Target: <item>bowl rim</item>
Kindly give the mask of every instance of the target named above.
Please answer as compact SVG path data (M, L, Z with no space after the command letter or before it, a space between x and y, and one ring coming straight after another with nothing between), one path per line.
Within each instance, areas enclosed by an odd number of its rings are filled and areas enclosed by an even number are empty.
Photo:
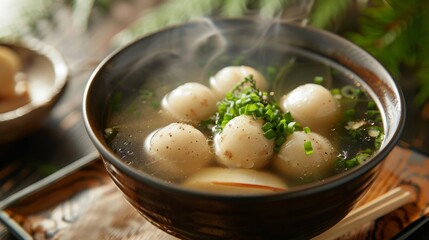
M61 53L52 46L42 41L35 38L23 38L21 39L0 41L0 45L8 47L15 47L22 48L48 59L52 66L54 71L54 82L44 100L36 102L32 101L22 106L7 112L0 113L0 124L4 122L10 122L24 117L40 108L47 106L53 102L62 92L68 80L69 69Z
M203 199L225 201L251 202L254 201L273 201L294 198L301 196L311 195L331 189L360 177L380 164L396 145L404 128L405 120L405 99L401 89L398 84L381 64L369 53L352 42L334 33L321 29L309 26L304 26L291 22L275 19L268 19L274 23L300 28L328 38L333 41L340 42L348 45L355 50L364 54L376 64L379 65L380 71L379 75L384 75L392 84L392 89L399 101L400 114L398 125L389 142L383 141L382 150L377 152L371 159L371 160L360 166L328 178L322 182L316 182L302 185L284 192L265 194L233 195L212 193L193 190L184 188L177 185L168 183L158 179L148 174L133 168L121 161L112 150L104 146L102 142L97 136L89 119L87 100L91 91L91 87L104 67L118 55L131 46L150 37L153 37L160 33L183 27L188 25L200 23L199 19L166 27L162 29L143 36L128 43L111 52L95 69L90 77L84 92L82 105L84 124L90 138L104 161L108 162L130 177L137 181L166 192L174 192L174 194L185 197L193 196ZM252 22L261 20L260 18L250 17L232 17L230 18L211 18L210 21L219 22L239 21Z

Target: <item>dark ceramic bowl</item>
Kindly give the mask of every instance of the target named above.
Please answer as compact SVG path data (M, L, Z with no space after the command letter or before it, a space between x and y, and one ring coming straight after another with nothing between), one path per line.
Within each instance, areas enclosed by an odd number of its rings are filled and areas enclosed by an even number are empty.
M372 184L383 160L396 144L404 124L404 99L398 86L381 65L367 53L349 42L333 34L321 30L284 23L268 23L260 20L248 19L230 19L226 20L198 21L166 29L138 40L114 53L101 63L92 76L86 88L83 107L85 123L89 135L102 157L108 172L127 200L147 219L155 225L167 232L184 239L308 239L328 229L344 217ZM105 118L108 99L118 86L136 87L144 81L144 73L161 65L168 67L170 59L196 57L197 61L210 63L216 59L221 58L218 51L213 51L213 46L239 55L253 54L268 62L277 61L276 56L283 56L303 55L341 68L354 74L363 80L362 85L375 100L381 110L385 129L385 139L379 152L368 162L343 174L332 177L321 183L310 184L282 193L270 195L240 196L224 196L194 192L158 180L149 175L127 165L109 146L103 136L103 130L106 126ZM186 67L182 69L186 73Z

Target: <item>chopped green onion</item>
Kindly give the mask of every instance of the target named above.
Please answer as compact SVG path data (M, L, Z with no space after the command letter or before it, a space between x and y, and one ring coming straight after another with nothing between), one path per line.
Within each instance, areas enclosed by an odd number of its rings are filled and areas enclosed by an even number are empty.
M325 79L321 76L316 76L314 79L314 83L317 84L322 85L324 80Z
M274 101L274 96L266 92L260 91L256 88L256 83L251 74L249 77L245 77L243 81L236 85L226 96L222 101L218 103L218 110L208 121L204 126L211 126L212 131L220 133L230 120L240 115L250 115L257 119L261 119L265 122L262 128L264 135L267 139L273 139L275 143L274 147L274 151L277 152L280 150L280 146L285 142L288 135L301 128L300 124L294 121L292 115L288 112L283 114L277 103Z
M309 127L305 127L304 126L303 131L308 134L308 133L312 132L311 131Z
M229 121L230 120L223 120L221 124L221 127L224 128L227 124Z
M304 144L304 149L305 153L307 156L312 154L314 152L311 141L305 141Z
M382 123L382 119L380 115L378 115L375 119L374 121L377 123Z
M227 110L227 105L224 103L220 103L218 107L218 112L221 113L225 113Z
M370 156L370 155L363 153L358 153L355 158L356 159L356 163L359 165L364 163Z
M377 115L381 114L380 113L380 111L378 110L369 110L365 112L367 113L366 114L371 117Z
M285 113L283 117L286 121L287 122L292 122L293 120L293 118L290 112L286 112L288 113Z
M384 139L384 133L381 133L375 140L374 145L376 149L379 149L380 148L382 143Z
M247 112L248 114L247 110L247 106L246 106L239 108L239 115L248 115Z
M224 119L229 120L233 119L235 117L234 114L236 112L233 111L231 112L229 112L224 115Z
M348 119L352 119L356 114L356 110L354 109L348 109L344 111L344 116L346 120Z
M340 89L336 88L332 89L331 90L331 94L334 95L340 95L341 93Z
M251 101L256 102L260 102L260 100L259 96L255 93L251 93L249 97L250 97Z
M258 117L262 117L264 113L263 110L264 109L259 108L253 113Z
M372 149L368 148L363 150L362 149L361 153L368 154L368 155L372 155L374 152Z
M275 142L276 146L280 146L284 143L286 142L286 138L282 136L281 136L277 138Z
M274 118L274 112L270 109L268 109L265 113L265 115L264 116L267 121L272 121Z
M118 128L116 127L110 127L112 128L106 128L104 131L104 135L103 133L105 140L106 138L106 141L110 142L115 138L118 133Z
M344 97L351 99L356 99L362 92L362 90L361 89L350 85L347 85L342 88L341 89L341 95Z
M268 139L272 139L276 137L277 136L275 132L274 133L273 129L269 129L268 131L264 132L264 136Z
M373 101L369 101L367 105L367 109L370 110L376 110L377 108L376 103Z
M297 123L295 122L290 122L287 127L287 131L288 133L292 133L294 132L296 128L295 127Z
M287 129L287 123L285 119L281 119L278 124L277 127L277 128L279 131L283 131Z
M340 156L338 156L335 161L335 163L334 163L337 170L343 169L343 168L345 164L346 159L344 157Z
M265 132L269 130L272 129L273 125L271 124L273 123L267 122L263 125L262 130Z
M349 159L351 160L346 160L345 162L346 168L347 168L349 169L354 167L358 165L357 164L355 160L356 159Z
M253 112L257 110L258 108L259 107L255 104L246 105L248 106L247 112L248 111L249 112Z

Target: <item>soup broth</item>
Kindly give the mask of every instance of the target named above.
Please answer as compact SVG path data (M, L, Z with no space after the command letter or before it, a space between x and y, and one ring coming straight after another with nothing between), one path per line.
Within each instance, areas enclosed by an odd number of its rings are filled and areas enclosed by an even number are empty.
M333 146L324 151L334 155L334 159L327 170L322 173L316 171L306 171L296 176L283 171L278 171L278 166L272 160L283 152L276 148L267 162L250 170L269 175L275 179L268 186L267 192L276 192L309 182L322 181L326 178L364 164L379 147L383 139L382 116L378 110L376 100L365 84L353 73L334 62L301 49L288 46L280 51L276 49L261 51L226 49L218 51L208 48L197 48L192 57L167 52L153 56L143 63L136 64L134 70L125 77L134 79L131 85L123 85L120 80L109 100L109 107L106 111L105 136L114 152L127 164L148 174L155 176L161 180L177 184L187 183L199 169L189 172L178 169L179 173L159 170L159 160L154 160L145 147L148 136L172 123L183 122L170 114L162 107L163 98L178 87L189 82L195 82L210 88L210 78L226 66L249 66L257 70L267 81L266 91L273 99L273 104L281 104L282 98L298 87L308 83L315 83L328 89L339 105L340 116L334 125L327 130L310 129L300 126L301 132L319 134ZM246 165L229 166L215 160L215 135L212 130L213 121L207 121L208 119L187 123L205 135L212 158L200 167L208 173L203 177L197 176L200 181L218 182L214 175L227 179L228 174L237 174L246 178L244 170L235 171L234 169L250 169ZM254 177L253 182L233 183L229 181L226 185L238 188L255 184L259 186L258 177ZM315 149L319 138L315 136L312 141ZM285 182L284 186L277 184L278 179ZM208 188L206 186L192 187L198 189Z

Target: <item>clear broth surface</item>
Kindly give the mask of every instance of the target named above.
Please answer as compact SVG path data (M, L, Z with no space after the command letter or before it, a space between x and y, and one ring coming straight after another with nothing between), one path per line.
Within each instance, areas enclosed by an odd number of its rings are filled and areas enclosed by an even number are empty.
M146 161L147 157L143 148L145 139L150 133L175 121L161 110L160 105L161 99L168 93L178 86L187 82L199 82L209 87L209 77L224 67L236 65L246 65L255 68L264 75L270 85L269 92L273 91L277 100L283 95L300 85L313 82L315 76L322 76L324 80L324 86L329 89L350 85L364 89L366 101L357 104L356 108L359 115L364 113L367 101L374 100L370 97L374 95L363 81L350 71L330 60L301 49L289 47L285 47L282 51L275 50L271 51L236 51L229 49L214 54L212 49L196 49L199 61L172 53L167 53L160 54L148 63L140 66L127 77L134 79L131 84L118 84L110 99L109 107L106 111L106 128L116 127L119 133L110 141L110 146L125 163L137 169L169 182L177 182L168 177L159 175L156 168ZM357 146L355 142L338 141L344 127L339 125L332 132L329 137L334 144L339 146L339 154L343 156L352 156L365 147ZM197 126L208 138L212 139L211 131ZM290 186L306 183L305 179L299 179L295 182L288 182ZM348 169L346 168L335 170L338 173ZM213 166L219 166L214 160ZM268 166L267 171L273 172ZM123 78L124 83L129 81Z

